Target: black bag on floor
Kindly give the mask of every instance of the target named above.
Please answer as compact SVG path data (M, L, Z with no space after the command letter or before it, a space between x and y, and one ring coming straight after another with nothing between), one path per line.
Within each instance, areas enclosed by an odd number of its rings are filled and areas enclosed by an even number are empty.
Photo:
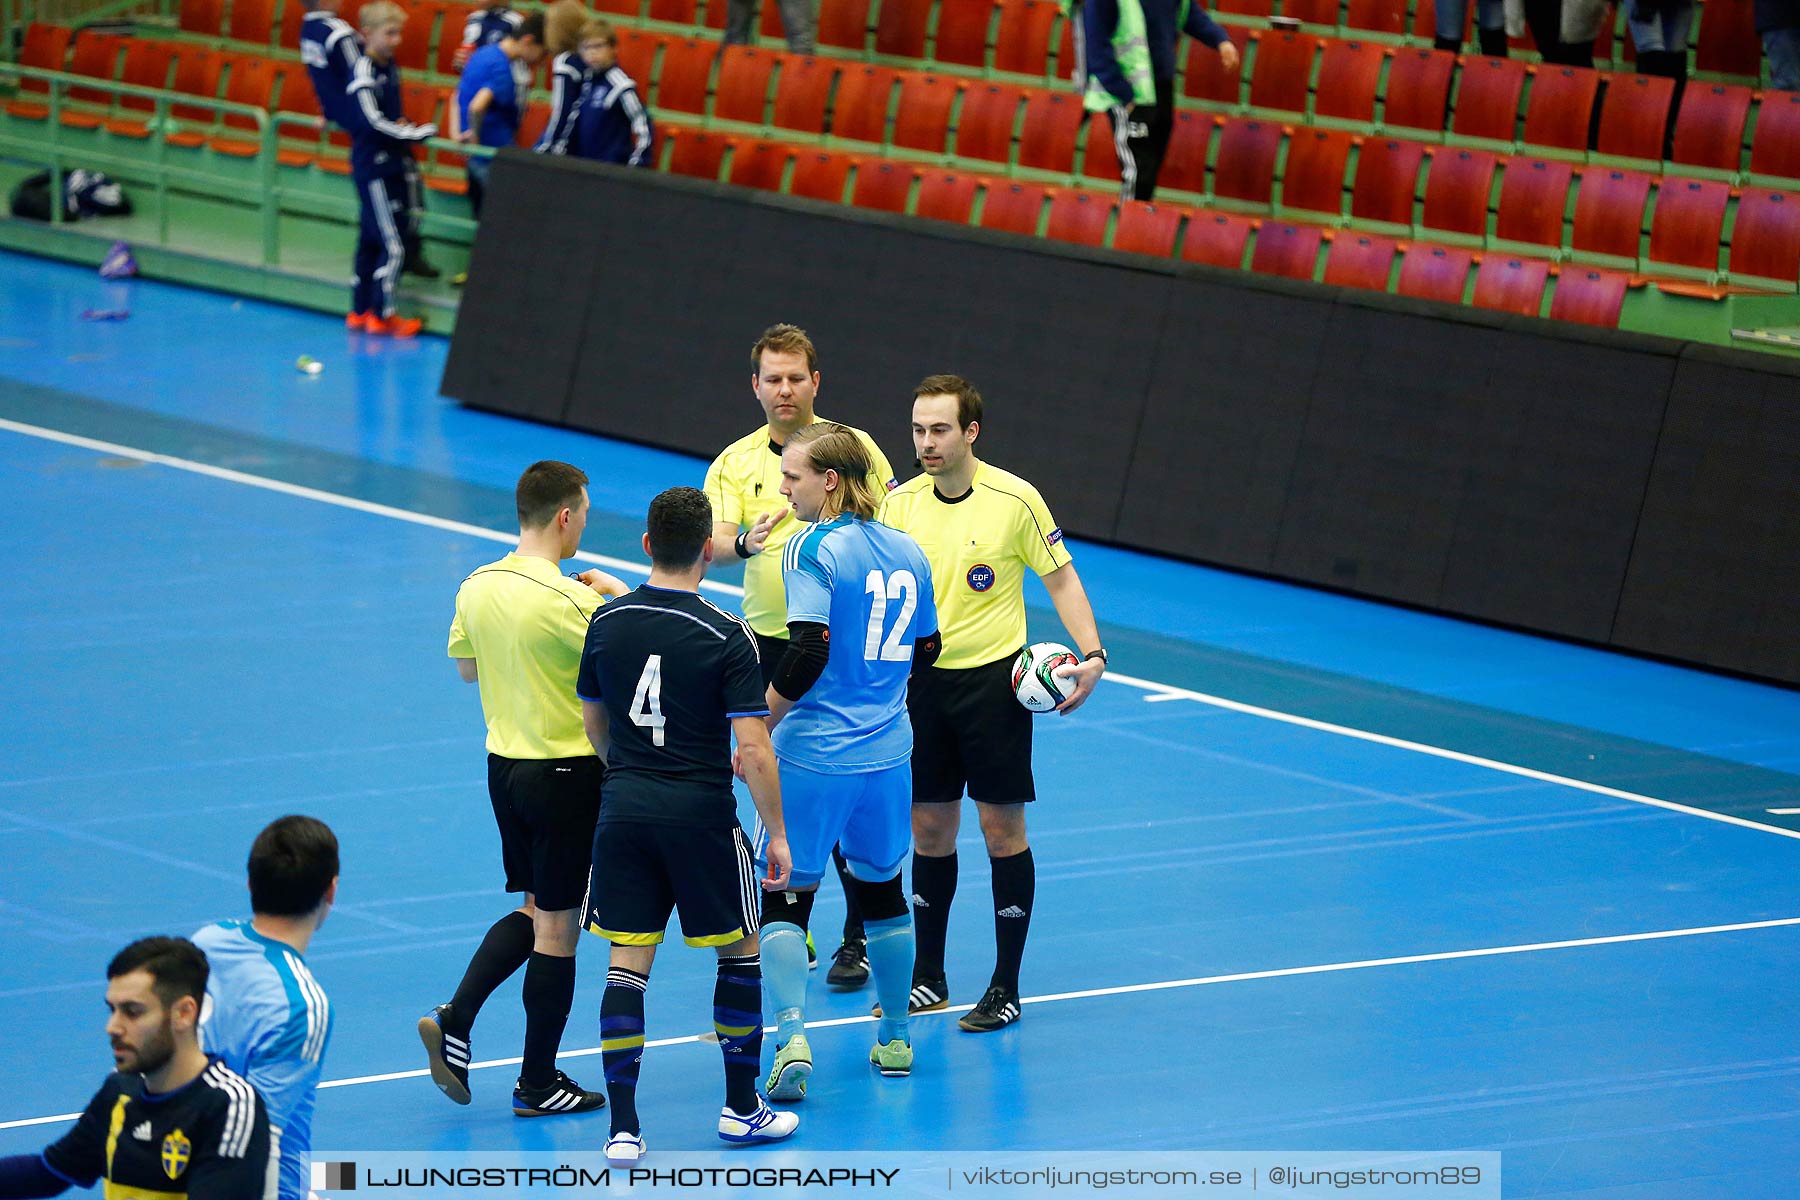
M132 206L119 185L103 174L82 169L72 169L64 173L64 190L63 219L71 220L97 216L131 215ZM51 221L51 171L42 171L23 180L14 190L10 204L11 214L16 217L46 222Z

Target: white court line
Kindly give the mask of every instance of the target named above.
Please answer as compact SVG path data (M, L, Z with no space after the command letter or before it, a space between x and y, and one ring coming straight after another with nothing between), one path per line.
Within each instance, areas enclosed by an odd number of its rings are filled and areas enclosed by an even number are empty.
M1620 944L1796 926L1800 924L1800 916L1759 921L1449 951L1244 972L1178 980L1075 991L1023 998L1021 1005L1053 1003L1063 1001L1387 967ZM328 1080L318 1085L322 1089L428 1077L430 1071L421 1069ZM81 1116L77 1112L0 1123L0 1130L71 1121ZM877 1019L871 1015L807 1022L808 1030L871 1023ZM711 1033L647 1041L645 1048L692 1044L711 1039ZM520 1065L522 1058L514 1057L471 1063L470 1070ZM559 1059L602 1054L601 1047L559 1051ZM969 1010L973 1005L961 1005L925 1017L947 1016Z
M1800 808L1791 808L1770 808L1765 810L1768 814L1785 816L1794 815L1800 815Z
M1101 678L1151 693L1146 701L1188 700L1247 715L1482 768L1798 840L1799 831L1491 759L1248 704L1109 670ZM516 544L517 534L498 531L230 469L0 418L0 430L97 451L358 511L504 544ZM648 574L645 564L579 551L576 559L639 575ZM742 596L741 587L706 580L700 586L729 595Z

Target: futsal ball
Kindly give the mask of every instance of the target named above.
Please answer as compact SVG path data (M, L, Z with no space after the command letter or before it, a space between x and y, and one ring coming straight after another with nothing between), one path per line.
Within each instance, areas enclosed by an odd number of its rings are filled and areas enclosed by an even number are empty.
M1026 647L1015 660L1012 670L1013 691L1019 703L1035 714L1056 710L1076 689L1075 682L1052 673L1080 663L1080 659L1067 647L1055 642L1039 642Z

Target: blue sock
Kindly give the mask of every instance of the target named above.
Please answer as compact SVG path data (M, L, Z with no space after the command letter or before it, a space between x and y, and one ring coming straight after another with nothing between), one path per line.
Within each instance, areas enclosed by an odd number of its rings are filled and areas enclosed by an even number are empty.
M777 1047L784 1046L794 1035L803 1031L808 972L805 932L798 926L788 922L773 922L763 926L760 932L763 982L777 1026Z
M877 1040L881 1045L897 1039L910 1044L908 998L911 987L915 953L915 937L910 913L894 918L865 921L866 950L883 1014L878 1023Z

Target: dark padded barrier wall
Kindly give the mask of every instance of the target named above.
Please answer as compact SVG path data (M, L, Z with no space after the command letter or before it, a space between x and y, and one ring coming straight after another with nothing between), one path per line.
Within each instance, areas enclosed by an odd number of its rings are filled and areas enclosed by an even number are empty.
M1116 255L514 152L497 162L443 391L472 405L710 457L760 422L746 351L758 332L778 319L806 326L821 349L820 412L871 431L904 479L914 473L907 429L912 384L947 370L974 379L989 401L980 452L1039 485L1063 526L1080 535L1537 631L1800 684L1800 645L1791 598L1800 587L1800 368L1783 359Z

